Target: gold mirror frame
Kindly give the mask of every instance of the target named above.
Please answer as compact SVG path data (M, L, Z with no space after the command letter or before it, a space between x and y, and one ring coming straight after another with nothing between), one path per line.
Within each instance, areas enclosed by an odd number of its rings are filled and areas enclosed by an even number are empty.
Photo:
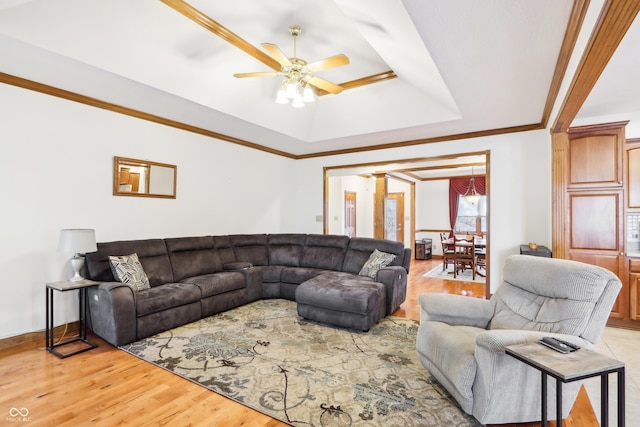
M177 166L169 164L129 158L114 156L113 171L113 195L118 196L148 197L161 198L176 198L177 171Z

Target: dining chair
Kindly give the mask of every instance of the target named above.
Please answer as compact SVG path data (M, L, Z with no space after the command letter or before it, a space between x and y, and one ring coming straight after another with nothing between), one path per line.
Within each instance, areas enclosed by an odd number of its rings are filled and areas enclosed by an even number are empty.
M484 248L482 249L476 249L476 273L482 277L486 277L486 249Z
M475 280L476 270L476 260L474 238L469 239L465 236L459 237L454 234L454 278L456 278L459 270L464 271L468 265L472 273L472 280Z
M443 271L446 271L449 265L455 265L455 254L454 245L447 243L448 239L447 233L442 232L444 233L440 233L442 247L443 255Z

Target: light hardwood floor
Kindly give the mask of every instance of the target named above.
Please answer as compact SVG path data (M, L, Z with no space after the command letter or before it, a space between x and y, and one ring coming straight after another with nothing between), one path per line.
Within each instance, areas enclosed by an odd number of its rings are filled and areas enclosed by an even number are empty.
M214 426L287 426L282 423L154 366L115 348L94 336L90 338L99 344L98 348L62 360L43 350L44 339L40 342L25 343L0 351L0 423L4 422L8 425L25 425L26 420L30 426L77 426L91 424L101 426L127 425ZM428 271L439 264L441 260L413 261L409 279L407 300L394 315L419 320L418 295L427 292L442 292L458 294L471 291L472 295L484 295L484 285L421 277ZM562 425L589 427L599 425L583 388L570 416ZM19 414L14 418L12 408L29 411L25 420ZM520 427L539 427L540 423L516 424Z

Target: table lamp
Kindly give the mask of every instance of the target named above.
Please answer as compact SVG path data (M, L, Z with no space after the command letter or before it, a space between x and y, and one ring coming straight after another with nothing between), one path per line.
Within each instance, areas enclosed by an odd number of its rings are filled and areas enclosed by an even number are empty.
M85 261L84 254L97 251L97 247L95 237L95 229L62 229L60 235L58 250L64 253L74 253L73 257L70 261L74 276L69 280L73 282L84 280L84 278L80 275L80 271Z

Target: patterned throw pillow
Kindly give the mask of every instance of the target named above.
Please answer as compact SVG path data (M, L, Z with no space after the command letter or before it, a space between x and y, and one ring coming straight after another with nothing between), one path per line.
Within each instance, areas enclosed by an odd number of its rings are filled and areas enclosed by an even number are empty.
M109 256L110 266L114 276L116 278L121 282L130 286L135 292L150 288L150 284L142 266L136 253L124 256Z
M367 262L363 266L358 275L361 275L370 277L375 280L378 270L389 265L396 257L396 255L379 251L376 248L370 256Z

